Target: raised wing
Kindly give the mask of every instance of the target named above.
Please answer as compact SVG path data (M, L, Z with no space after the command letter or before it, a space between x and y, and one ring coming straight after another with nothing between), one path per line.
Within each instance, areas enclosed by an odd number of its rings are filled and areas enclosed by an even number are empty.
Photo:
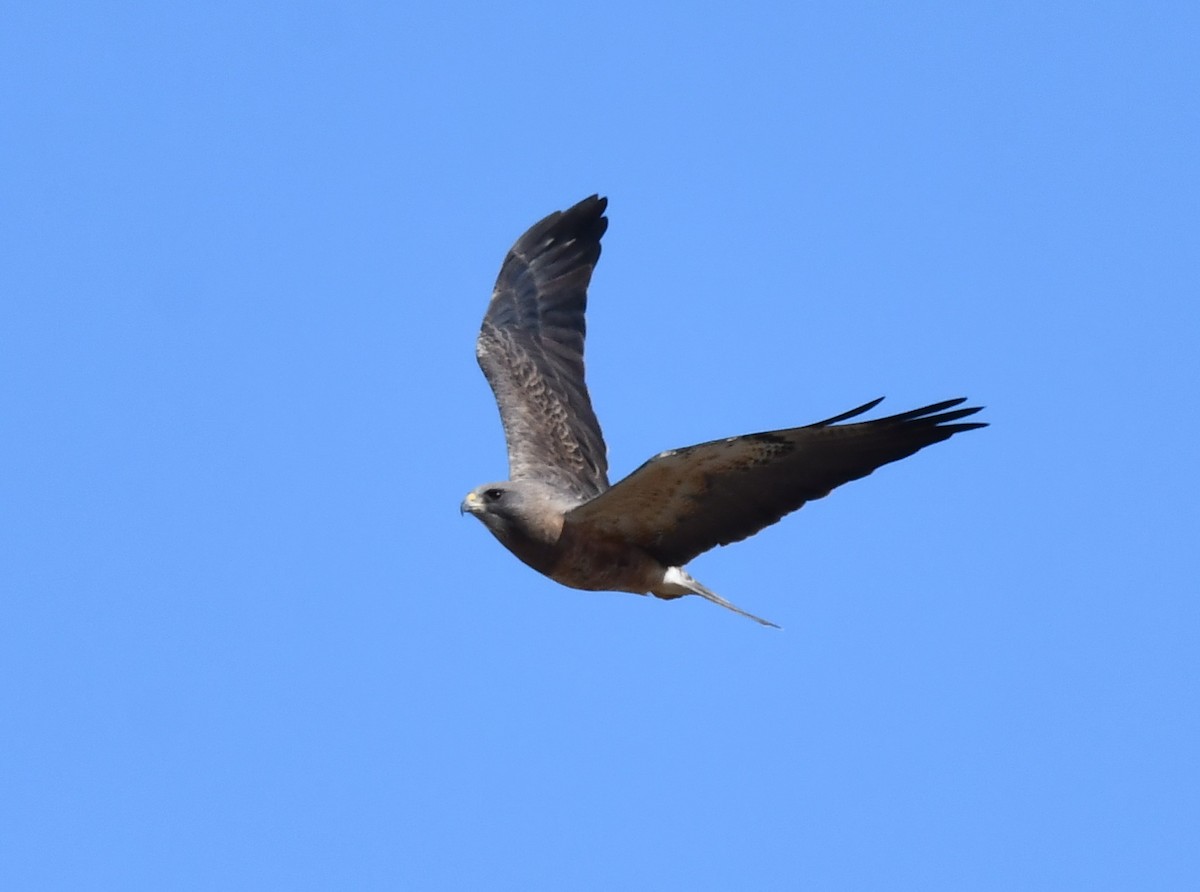
M637 544L667 566L680 566L713 547L741 540L847 482L867 476L876 469L961 432L987 426L979 422L954 423L980 410L976 407L953 409L965 400L955 399L882 419L843 425L837 423L867 412L882 400L877 400L843 414L809 426L728 438L659 454L597 498L568 512L566 521L597 534L617 536L632 544Z
M585 315L588 285L601 252L600 240L607 228L606 199L593 195L565 211L553 213L529 229L510 250L502 267L476 343L477 359L494 392L506 435L510 480L536 479L581 500L593 497L608 488L605 443L586 388L584 366Z

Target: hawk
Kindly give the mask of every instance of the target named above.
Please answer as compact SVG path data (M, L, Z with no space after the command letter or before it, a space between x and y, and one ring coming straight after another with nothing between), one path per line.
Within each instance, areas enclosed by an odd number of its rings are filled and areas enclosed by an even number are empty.
M557 582L576 589L621 591L672 599L694 594L765 625L776 625L730 603L691 577L684 565L713 547L742 540L843 484L984 423L963 421L981 407L960 407L965 398L952 399L888 417L845 424L881 403L882 397L834 417L802 427L736 436L659 453L615 485L609 486L605 443L585 385L584 355L586 295L607 226L606 199L595 194L564 211L552 213L523 234L505 257L475 345L478 361L494 393L506 438L510 480L475 487L463 500L460 511L474 515L521 561Z

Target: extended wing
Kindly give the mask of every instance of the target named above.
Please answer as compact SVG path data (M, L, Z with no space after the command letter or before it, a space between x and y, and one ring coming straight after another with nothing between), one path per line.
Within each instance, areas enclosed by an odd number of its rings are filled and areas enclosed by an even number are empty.
M882 419L842 425L836 423L859 415L881 402L877 400L843 414L809 426L728 438L660 453L602 495L566 514L567 523L639 545L666 566L679 566L715 546L742 540L812 500L826 496L832 489L961 432L986 426L983 422L954 423L980 410L975 407L953 409L965 400L955 399Z
M587 288L601 251L600 240L607 228L606 199L594 195L563 212L555 212L530 228L513 246L503 264L476 343L477 359L495 394L506 436L511 480L537 479L582 500L594 496L608 488L606 446L586 388L583 361Z

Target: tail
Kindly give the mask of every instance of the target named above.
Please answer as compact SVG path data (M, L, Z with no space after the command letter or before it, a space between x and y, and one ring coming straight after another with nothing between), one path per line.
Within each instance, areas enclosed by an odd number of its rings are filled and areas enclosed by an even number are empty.
M709 601L763 625L775 628L782 628L776 624L743 610L710 590L693 578L684 569L670 566L664 575L664 583L662 593L656 591L652 594L668 597L677 597L684 594L695 594Z

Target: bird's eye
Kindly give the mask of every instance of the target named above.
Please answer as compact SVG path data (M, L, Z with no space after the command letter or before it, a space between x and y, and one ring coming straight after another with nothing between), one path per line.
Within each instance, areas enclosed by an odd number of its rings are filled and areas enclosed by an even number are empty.
M489 501L498 501L502 496L504 491L494 488L485 491L484 494L485 498Z

